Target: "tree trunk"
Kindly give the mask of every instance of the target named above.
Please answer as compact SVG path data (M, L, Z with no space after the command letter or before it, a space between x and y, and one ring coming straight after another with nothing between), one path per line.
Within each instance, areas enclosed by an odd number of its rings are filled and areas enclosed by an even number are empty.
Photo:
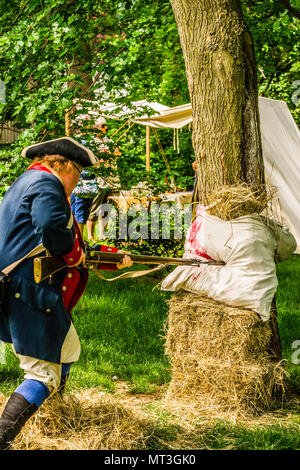
M264 184L264 167L262 153L258 105L258 94L256 74L256 64L252 37L244 21L239 0L170 0L176 20L185 62L187 78L193 113L193 143L197 164L199 203L206 204L208 193L223 185L230 185L240 182L252 184ZM280 359L281 349L277 328L276 311L273 304L272 318L273 330L272 351Z
M259 121L255 58L253 50L253 41L243 19L239 0L171 0L174 13L177 24L185 62L189 89L193 112L193 143L197 162L200 202L205 203L207 194L216 187L226 184L230 185L241 181L264 184L264 174Z

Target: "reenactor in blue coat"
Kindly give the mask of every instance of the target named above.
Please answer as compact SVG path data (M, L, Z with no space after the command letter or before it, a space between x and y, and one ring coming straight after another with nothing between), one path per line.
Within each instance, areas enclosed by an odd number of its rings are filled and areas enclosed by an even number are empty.
M22 155L32 160L32 165L14 182L5 195L0 205L0 271L19 261L9 274L10 281L6 290L5 300L0 313L0 340L11 344L20 361L20 366L24 371L24 380L9 398L0 419L0 450L9 449L11 443L26 422L48 397L64 386L71 364L79 359L80 351L80 343L71 318L71 311L83 293L87 283L88 271L82 267L85 258L84 251L84 243L77 224L72 215L69 198L79 179L79 175L84 167L88 167L98 162L93 152L68 136L58 139L33 145L23 150ZM38 284L34 282L33 261L37 248L39 255L49 254L62 256L69 266ZM127 255L115 269L129 266L133 263ZM102 251L106 251L106 247L101 246Z

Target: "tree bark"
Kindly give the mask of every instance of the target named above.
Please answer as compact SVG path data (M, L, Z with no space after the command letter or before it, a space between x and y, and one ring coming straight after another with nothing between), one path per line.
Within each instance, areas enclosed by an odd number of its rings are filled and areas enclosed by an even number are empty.
M188 83L193 113L193 144L198 165L198 174L200 202L205 203L207 194L216 187L226 184L230 185L241 181L260 184L264 184L264 177L258 107L258 98L255 57L252 38L244 22L239 0L171 0L172 6L177 24L185 62Z
M242 15L240 0L170 0L176 20L185 62L187 78L193 113L193 143L197 164L199 202L203 204L207 203L207 195L218 187L243 182L250 184L265 184L261 141L258 102L258 95L256 65L253 42ZM273 303L272 316L273 333L272 350L278 359L281 354L281 347L277 326L275 302Z

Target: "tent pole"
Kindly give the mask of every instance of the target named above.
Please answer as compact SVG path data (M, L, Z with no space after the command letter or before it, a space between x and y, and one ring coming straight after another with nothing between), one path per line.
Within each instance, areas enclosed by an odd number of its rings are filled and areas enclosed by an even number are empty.
M68 110L70 109L66 110L65 115L65 134L66 136L70 136L71 119L70 118L70 110Z
M150 126L146 126L146 171L150 172Z

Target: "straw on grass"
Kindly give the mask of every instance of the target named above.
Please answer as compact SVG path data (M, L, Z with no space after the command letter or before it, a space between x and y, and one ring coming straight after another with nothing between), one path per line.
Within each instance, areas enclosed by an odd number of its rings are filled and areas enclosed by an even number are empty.
M115 398L96 389L70 393L62 398L57 394L46 401L37 412L26 424L21 432L12 445L12 450L98 450L113 449L118 450L143 449L150 434L148 420L142 413L123 404ZM4 405L7 399L3 394L0 398L0 405Z

